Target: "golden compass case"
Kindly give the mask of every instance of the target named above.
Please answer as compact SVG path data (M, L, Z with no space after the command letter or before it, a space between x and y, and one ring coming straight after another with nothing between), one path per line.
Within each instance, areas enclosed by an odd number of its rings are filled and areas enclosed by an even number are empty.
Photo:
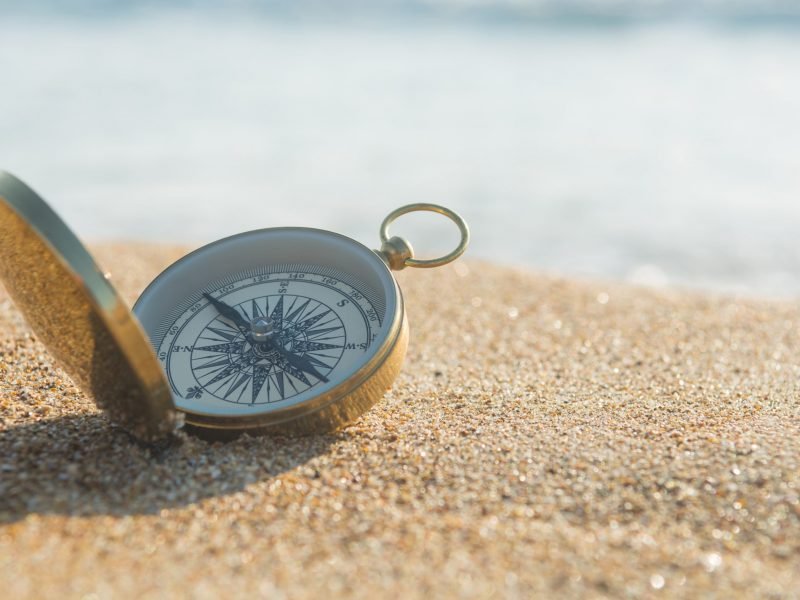
M140 439L153 441L168 435L180 424L179 414L175 409L166 380L147 339L133 315L82 244L68 227L36 193L15 177L5 172L0 173L0 279L38 338L43 342L68 374L112 419Z

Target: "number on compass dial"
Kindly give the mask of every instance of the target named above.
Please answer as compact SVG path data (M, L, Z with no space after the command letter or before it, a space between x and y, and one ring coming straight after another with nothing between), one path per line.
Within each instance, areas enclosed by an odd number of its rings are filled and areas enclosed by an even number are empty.
M364 362L369 347L381 326L381 317L363 293L338 279L313 273L286 272L247 277L209 293L176 319L160 344L159 353L175 395L194 407L212 411L225 405L260 405L287 402L295 403L317 394L323 385L340 381ZM233 314L228 307L234 309L241 317Z

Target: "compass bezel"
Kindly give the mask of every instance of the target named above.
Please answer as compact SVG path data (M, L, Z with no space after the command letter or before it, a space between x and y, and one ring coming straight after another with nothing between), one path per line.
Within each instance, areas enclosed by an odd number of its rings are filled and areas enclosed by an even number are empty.
M399 371L406 350L408 331L402 294L387 265L375 252L353 239L327 230L299 227L278 227L244 232L207 244L173 263L151 282L132 308L156 348L160 345L170 324L192 304L191 295L198 295L225 275L265 266L295 264L334 268L362 282L366 278L370 287L381 295L384 328L369 351L368 358L352 372L343 375L341 380L300 402L283 402L281 407L262 406L246 415L240 410L205 412L186 406L182 398L173 395L173 401L189 426L222 430L273 431L284 433L310 433L332 430L352 420L373 405L384 394Z

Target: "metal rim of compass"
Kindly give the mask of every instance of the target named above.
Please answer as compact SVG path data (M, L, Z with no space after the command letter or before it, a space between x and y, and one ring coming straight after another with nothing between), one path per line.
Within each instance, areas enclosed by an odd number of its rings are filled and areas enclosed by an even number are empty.
M243 415L206 413L181 407L187 427L192 431L205 437L225 437L235 432L259 433L275 433L297 435L328 432L354 420L377 402L391 386L402 366L408 343L408 327L403 295L389 268L379 255L356 240L335 232L303 227L277 227L268 229L244 232L218 240L193 251L174 262L154 279L142 293L133 308L134 313L146 327L152 317L145 314L149 309L143 308L142 304L158 305L155 294L158 287L166 285L181 289L182 284L174 282L171 273L180 272L189 278L185 264L192 260L200 261L204 254L223 244L229 244L268 232L272 235L291 235L314 234L342 242L358 251L360 258L382 273L387 286L383 292L394 299L393 309L384 317L390 325L387 332L366 362L330 389L304 401L275 410Z

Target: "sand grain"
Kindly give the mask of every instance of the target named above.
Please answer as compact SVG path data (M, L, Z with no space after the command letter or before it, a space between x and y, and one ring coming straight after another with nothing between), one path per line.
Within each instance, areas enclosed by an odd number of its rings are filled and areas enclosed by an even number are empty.
M798 597L800 582L800 305L652 291L616 285L571 282L469 261L441 269L401 273L413 332L407 363L392 392L359 422L336 434L310 438L250 438L216 445L186 436L160 449L143 447L109 423L57 368L0 291L0 583L6 597L162 596L371 597L506 597L645 594ZM97 253L129 300L180 251L149 246L105 246Z

